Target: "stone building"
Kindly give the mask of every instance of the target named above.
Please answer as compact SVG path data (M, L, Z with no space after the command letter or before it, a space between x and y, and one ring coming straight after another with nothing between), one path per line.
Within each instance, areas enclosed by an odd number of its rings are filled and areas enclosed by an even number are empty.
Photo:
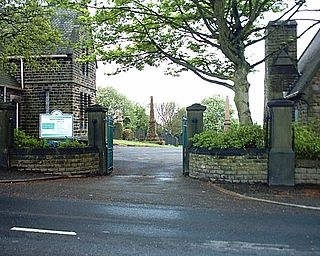
M63 113L74 114L74 133L75 137L85 136L87 133L87 117L84 109L95 102L96 88L96 62L91 62L81 63L77 61L81 54L87 54L87 49L72 48L71 43L80 42L84 32L80 25L77 22L77 14L71 11L65 10L59 10L58 15L53 18L52 23L61 31L64 41L69 43L62 47L58 47L55 53L45 54L36 57L39 64L39 69L31 68L22 58L16 57L13 58L17 65L16 74L11 76L2 71L0 74L0 101L8 102L12 101L16 106L16 126L20 128L29 134L38 136L39 132L39 115L52 112L54 110L61 110Z
M269 101L273 99L285 98L294 101L295 105L294 110L293 117L295 121L302 124L313 123L317 124L320 131L319 119L320 121L320 58L319 54L320 50L320 29L298 60L297 55L297 23L294 21L285 22L279 21L277 22L270 22L266 32L268 36L266 40L265 49L266 56L272 56L266 61L265 74L265 104Z

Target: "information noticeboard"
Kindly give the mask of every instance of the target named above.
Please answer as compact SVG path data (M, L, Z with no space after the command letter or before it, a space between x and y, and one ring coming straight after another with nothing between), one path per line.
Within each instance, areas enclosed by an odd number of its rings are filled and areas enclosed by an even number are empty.
M71 114L64 114L59 110L55 110L48 114L40 114L39 136L41 138L50 138L54 139L69 138L73 138L73 115Z

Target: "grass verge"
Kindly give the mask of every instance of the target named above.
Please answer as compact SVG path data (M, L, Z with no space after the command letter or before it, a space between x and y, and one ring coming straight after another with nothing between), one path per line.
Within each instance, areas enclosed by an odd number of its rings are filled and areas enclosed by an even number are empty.
M173 148L176 146L168 145L161 145L154 143L143 141L142 142L136 141L118 140L113 140L114 145L127 146L145 147L154 147L169 148Z

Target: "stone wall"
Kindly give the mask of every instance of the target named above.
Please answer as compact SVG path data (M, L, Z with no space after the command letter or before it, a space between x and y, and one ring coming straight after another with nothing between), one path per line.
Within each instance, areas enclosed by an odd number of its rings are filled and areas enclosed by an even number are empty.
M319 123L320 115L320 68L313 78L310 84L304 93L303 97L308 103L307 121L316 125L317 125L318 130L320 133L320 121Z
M191 148L189 158L189 176L194 178L215 181L234 183L267 183L268 169L268 155L266 150L234 150L230 149L222 150L208 150ZM295 184L320 184L320 161L306 160L297 159L295 166Z
M295 184L320 184L320 161L312 160L302 160L298 159L297 161L296 159L295 178Z
M63 57L55 57L52 59L45 59L45 58L38 60L40 68L29 67L27 63L24 64L24 88L19 106L20 110L20 128L30 135L38 137L39 123L39 113L46 113L46 91L49 95L49 112L58 109L65 113L74 114L74 136L79 137L87 135L87 116L84 109L95 102L96 88L96 67L94 62L82 63L77 62L76 59L81 54L75 50L74 54ZM17 67L16 80L21 83L20 62L17 62Z
M11 153L11 167L22 171L39 172L49 174L69 176L76 175L92 175L98 173L99 169L99 153L97 149L93 148L51 148L49 149L14 149Z
M250 151L239 149L241 150L209 150L191 149L189 161L189 176L195 178L234 183L267 183L267 155L266 150L250 150Z

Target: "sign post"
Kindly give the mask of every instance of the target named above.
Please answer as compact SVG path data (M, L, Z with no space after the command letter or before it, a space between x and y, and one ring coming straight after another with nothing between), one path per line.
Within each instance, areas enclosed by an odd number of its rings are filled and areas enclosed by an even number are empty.
M74 137L73 126L73 115L71 114L64 114L59 110L55 110L48 114L40 114L39 136L41 138L59 139L68 138L72 138Z

